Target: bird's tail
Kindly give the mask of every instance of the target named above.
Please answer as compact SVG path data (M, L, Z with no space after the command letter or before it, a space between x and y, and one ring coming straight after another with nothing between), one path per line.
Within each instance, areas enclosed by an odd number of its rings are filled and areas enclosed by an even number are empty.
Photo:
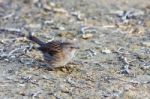
M44 43L45 45L45 43L34 36L33 36L31 32L29 32L29 35L27 37L28 39L40 45L41 47Z

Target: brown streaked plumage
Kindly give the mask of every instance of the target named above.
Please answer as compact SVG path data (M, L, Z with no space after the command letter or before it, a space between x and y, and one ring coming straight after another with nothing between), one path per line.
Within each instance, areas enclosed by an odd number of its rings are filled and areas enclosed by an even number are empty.
M67 64L67 63L71 61L75 54L75 53L79 47L75 44L70 42L52 41L47 43L42 42L42 41L35 37L30 34L28 37L29 40L33 41L41 46L38 48L41 52L42 51L45 61L47 61L47 63L49 63L52 68L55 67L63 66Z

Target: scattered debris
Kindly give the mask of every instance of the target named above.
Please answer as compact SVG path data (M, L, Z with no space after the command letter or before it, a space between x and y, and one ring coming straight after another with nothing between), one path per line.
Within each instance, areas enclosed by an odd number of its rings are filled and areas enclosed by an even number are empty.
M129 61L128 63L127 58L122 56L121 59L124 65L123 68L123 70L121 70L123 74L129 74Z
M89 49L88 49L85 51L89 54L86 54L91 57L95 56L96 55L97 55L96 51Z
M14 17L12 16L16 14L13 12L9 14L2 17L3 19L7 19L12 17Z
M82 29L81 27L82 38L84 39L88 39L93 37L95 32L96 34L97 32L98 31L94 28L90 27L83 27Z
M102 53L107 54L113 53L110 51L112 50L110 50L106 48L103 50L102 49Z
M120 47L116 52L120 54L131 54L127 51L126 50L126 49L122 47Z
M145 29L141 26L135 26L137 27L132 27L127 30L129 30L128 33L130 35L140 36L145 34Z
M150 61L146 62L142 62L142 64L140 64L141 68L141 69L145 70L150 69Z
M43 26L40 24L29 24L25 26L25 28L38 29L39 29Z
M79 12L72 12L71 14L76 17L77 17L77 20L81 21L82 19L83 21L84 17L83 13Z
M20 33L22 30L18 28L0 28L0 32L13 32Z
M128 22L129 19L133 19L139 16L140 16L144 15L144 11L137 9L127 9L129 10L119 11L112 11L111 14L116 14L119 18L120 16L121 21L126 22Z
M138 82L140 84L149 84L150 82L150 76L148 75L142 74L144 75L139 75L132 79L132 82Z
M81 32L82 34L89 33L97 33L97 29L93 27L83 27L82 29L81 27Z
M82 37L84 39L88 39L93 37L93 34L88 34L90 33L86 34L83 34Z
M141 43L143 44L142 45L149 47L150 47L150 42L146 41Z

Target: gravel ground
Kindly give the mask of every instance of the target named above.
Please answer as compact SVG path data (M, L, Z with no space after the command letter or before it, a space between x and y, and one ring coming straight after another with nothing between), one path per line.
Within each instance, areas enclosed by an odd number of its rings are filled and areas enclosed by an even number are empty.
M104 98L113 99L150 99L150 24L150 0L75 0L0 0L0 72L0 98L3 99L76 99L106 99ZM23 34L28 35L28 30L32 31L35 36L46 42L53 40L75 40L80 45L80 49L71 63L67 64L68 69L64 68L60 70L50 71L43 68L46 64L43 60L42 53L34 48L38 46L26 38L17 35Z

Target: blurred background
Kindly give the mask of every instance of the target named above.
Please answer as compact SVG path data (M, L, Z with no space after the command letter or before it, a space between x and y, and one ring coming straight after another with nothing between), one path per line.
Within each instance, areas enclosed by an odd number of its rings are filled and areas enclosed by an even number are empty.
M149 98L150 88L150 21L150 0L0 0L0 73L0 98L5 99L11 98L12 99L18 99L23 98L27 99L32 98L47 99L86 99L117 98L134 99ZM48 71L38 67L45 65L41 53L33 47L39 46L30 41L26 37L22 37L19 35L27 35L30 30L35 36L46 42L54 40L66 40L75 41L80 45L80 49L77 53L76 57L74 60L74 64L71 63L67 66L72 67L71 72L63 71Z

